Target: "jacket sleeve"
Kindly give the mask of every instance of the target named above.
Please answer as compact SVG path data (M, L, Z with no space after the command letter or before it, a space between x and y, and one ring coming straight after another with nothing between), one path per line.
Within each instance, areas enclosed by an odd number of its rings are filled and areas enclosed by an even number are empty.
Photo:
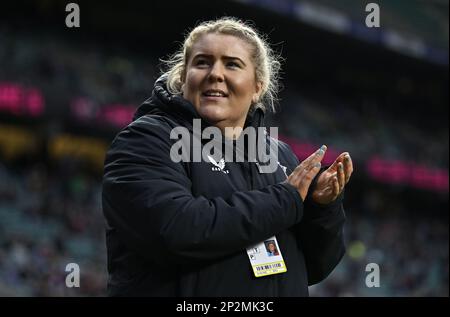
M304 213L301 222L293 227L299 245L302 249L305 258L308 276L308 284L311 285L318 283L327 277L339 263L345 252L343 230L345 219L346 219L343 204L344 193L341 193L335 201L328 205L322 205L315 203L312 199L310 194L314 191L319 175L329 167L322 167L320 171L313 181L304 202ZM300 163L287 144L283 144L291 154L287 159L292 169Z
M189 263L194 261L219 258L235 252L242 252L245 248L292 226L301 220L303 213L303 205L294 187L283 184L275 184L260 190L237 192L227 198L219 197L208 199L202 196L194 197L191 191L191 182L182 163L175 163L170 158L170 128L163 120L148 116L144 116L119 133L107 153L104 172L102 197L103 209L108 226L117 232L123 242L130 248L156 263L166 264L169 258L172 263Z
M306 197L304 207L305 212L301 223L297 225L298 229L298 236L299 243L303 251L305 258L308 276L308 285L312 285L318 283L327 277L339 263L345 252L343 229L345 218L345 214L342 203L343 197L343 192L335 201L328 205L320 205L316 203L309 197Z

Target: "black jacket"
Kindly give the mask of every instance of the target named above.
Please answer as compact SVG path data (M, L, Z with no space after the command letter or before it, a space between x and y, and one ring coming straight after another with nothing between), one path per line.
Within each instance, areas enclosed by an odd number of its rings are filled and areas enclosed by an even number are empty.
M169 139L171 129L178 126L191 127L193 118L199 118L192 105L181 97L170 95L165 88L164 77L156 82L152 96L137 111L133 122L116 136L106 156L102 193L103 211L107 221L106 237L108 256L108 295L113 296L308 296L308 286L323 280L336 266L344 254L343 229L345 218L341 196L329 206L318 206L308 197L303 201L295 188L286 182L286 175L280 166L274 174L260 174L255 162L225 163L229 174L214 171L210 162L186 163L174 163L170 158L170 149L175 140ZM276 235L287 269L286 273L255 278L245 248L272 236ZM281 165L287 166L287 175L300 163L286 144L279 142L279 160ZM246 122L256 127L262 124L263 112L256 109Z

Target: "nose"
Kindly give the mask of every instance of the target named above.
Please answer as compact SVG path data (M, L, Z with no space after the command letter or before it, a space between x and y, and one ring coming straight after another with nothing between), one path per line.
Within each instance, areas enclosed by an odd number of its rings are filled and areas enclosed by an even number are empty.
M220 62L215 62L211 68L209 75L209 80L212 82L223 82L224 80L224 75L223 68Z

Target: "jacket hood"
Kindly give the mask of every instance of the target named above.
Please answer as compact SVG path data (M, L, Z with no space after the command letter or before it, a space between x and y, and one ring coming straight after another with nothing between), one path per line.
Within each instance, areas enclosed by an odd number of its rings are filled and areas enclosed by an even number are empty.
M206 126L211 125L199 116L192 103L185 99L181 96L172 94L168 91L166 84L168 75L164 74L155 81L152 96L142 103L138 108L133 117L133 121L147 114L158 114L162 115L166 114L177 117L183 121L188 121L186 122L190 127L193 119L202 119ZM255 110L250 110L246 120L245 126L261 127L264 126L264 111L260 108L256 108Z

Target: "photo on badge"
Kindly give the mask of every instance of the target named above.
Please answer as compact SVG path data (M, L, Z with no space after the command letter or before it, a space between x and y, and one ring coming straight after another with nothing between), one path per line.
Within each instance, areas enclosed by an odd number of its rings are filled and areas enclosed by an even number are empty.
M279 253L275 240L266 240L264 243L266 248L267 254L269 257L274 256L278 256L279 254Z

